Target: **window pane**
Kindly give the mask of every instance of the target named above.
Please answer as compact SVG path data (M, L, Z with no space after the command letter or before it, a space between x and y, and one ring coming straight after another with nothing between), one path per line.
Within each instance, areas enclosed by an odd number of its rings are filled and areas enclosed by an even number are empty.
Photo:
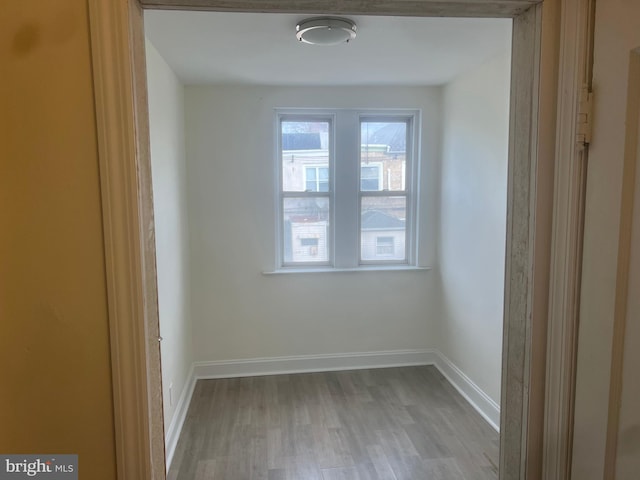
M283 207L283 215L284 263L307 263L320 262L325 263L329 261L329 199L325 197L304 197L292 198L284 198Z
M407 122L403 120L387 122L361 121L361 191L387 190L394 191L405 191L406 180L405 176L407 153Z
M288 192L311 191L328 191L329 177L328 179L329 165L328 147L329 143L329 122L315 121L281 121L282 172L282 190ZM317 176L322 175L323 169L327 173L324 180Z
M406 197L383 197L363 197L361 205L361 261L371 261L406 260L405 250L406 228Z
M382 164L377 162L377 165L361 165L361 191L376 191L381 190L381 186L382 184L381 180Z

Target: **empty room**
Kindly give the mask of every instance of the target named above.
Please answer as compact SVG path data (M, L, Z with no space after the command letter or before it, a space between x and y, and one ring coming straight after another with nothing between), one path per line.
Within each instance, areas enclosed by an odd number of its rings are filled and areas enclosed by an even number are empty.
M281 14L145 11L146 47L164 418L168 479L498 479L505 275L512 21L507 19L347 16L339 18Z

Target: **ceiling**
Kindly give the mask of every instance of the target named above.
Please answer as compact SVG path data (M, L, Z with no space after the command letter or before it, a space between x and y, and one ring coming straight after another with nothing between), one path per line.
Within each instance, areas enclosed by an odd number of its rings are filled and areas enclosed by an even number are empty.
M357 23L357 36L351 43L334 46L316 46L298 42L295 37L295 24L308 16L293 14L195 12L146 10L145 15L146 36L185 84L244 84L297 86L396 85L441 85L509 48L511 39L511 19L432 18L365 16L348 16Z

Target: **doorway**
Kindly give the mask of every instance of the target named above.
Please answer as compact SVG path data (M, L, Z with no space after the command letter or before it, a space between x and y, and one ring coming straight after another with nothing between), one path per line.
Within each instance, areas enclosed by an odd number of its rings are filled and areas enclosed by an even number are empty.
M122 342L122 357L116 352L114 362L123 368L115 369L116 383L121 386L122 402L116 405L116 417L125 419L123 412L150 412L151 420L147 425L141 420L133 423L121 422L117 431L121 444L121 458L128 458L126 443L134 439L142 440L162 426L157 424L160 412L158 403L159 383L157 349L157 312L152 229L139 227L152 225L146 110L146 101L141 73L144 69L142 14L141 6L131 3L131 10L117 12L120 7L94 7L91 23L96 25L95 36L104 40L96 43L97 63L122 62L123 69L97 69L97 88L103 95L103 100L112 95L112 101L98 108L99 121L105 137L101 139L101 156L112 158L114 151L104 145L118 145L133 154L134 162L114 163L107 166L106 176L114 181L109 184L112 216L104 222L116 231L123 225L121 243L117 238L106 250L117 259L123 253L135 266L132 279L116 283L113 288L130 283L137 285L116 299L115 308L123 301L138 314L134 318L145 318L146 325L124 323L133 336ZM532 188L537 179L537 89L539 74L537 58L541 20L539 6L516 1L502 4L471 2L467 5L430 4L418 9L413 4L396 6L391 9L350 4L340 9L328 5L324 10L334 13L366 13L396 15L466 15L514 17L513 61L508 216L505 316L502 395L502 423L500 472L502 478L521 478L526 467L525 456L534 445L525 442L536 428L528 422L538 401L531 402L533 372L541 363L531 356L540 350L533 347L536 331L531 328L534 309L534 267L546 259L533 255L533 244L536 238L536 190ZM140 441L132 451L140 452L145 465L133 459L122 461L122 467L161 474L158 467L162 463L161 437L151 434L152 441ZM122 76L113 83L101 80L113 74ZM297 5L284 10L302 12L307 9ZM257 6L247 4L233 9L252 10ZM120 188L125 201L116 200L115 193ZM148 383L140 385L139 378L149 378ZM115 35L114 49L107 48ZM131 83L122 79L132 77L137 80ZM311 8L323 10L316 2ZM119 278L119 269L111 274ZM148 478L151 474L142 474L139 478ZM103 15L95 15L102 8ZM116 336L125 334L116 330Z
M187 439L200 422L192 412L183 427L196 381L221 377L362 368L431 364L459 390L495 430L499 430L507 184L511 19L348 16L359 32L352 42L325 48L297 42L293 33L301 15L205 12L145 11L145 21L151 152L153 181L167 462L186 476L197 447L176 447L181 430ZM463 468L483 468L497 476L497 434L488 429L475 440L463 438L475 461L458 460ZM353 165L348 159L358 160L362 167L358 189L350 177ZM346 467L330 456L307 468ZM365 207L355 212L352 191L357 190ZM277 239L282 238L288 254L279 260ZM267 435L260 419L254 419L257 437ZM287 421L270 429L288 431ZM173 462L175 450L189 453ZM237 466L250 459L238 453ZM278 189L287 207L281 212ZM437 427L429 435L439 443ZM272 463L269 470L283 468L282 463ZM367 435L370 443L383 433ZM217 456L232 455L218 447ZM266 468L259 461L251 471ZM354 245L362 245L359 259ZM202 459L213 460L204 450ZM216 426L206 434L216 436Z

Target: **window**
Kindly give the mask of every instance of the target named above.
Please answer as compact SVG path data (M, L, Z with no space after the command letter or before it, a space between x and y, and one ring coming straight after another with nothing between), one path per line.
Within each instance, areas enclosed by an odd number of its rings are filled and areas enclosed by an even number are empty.
M309 112L295 111L278 111L278 213L278 266L283 267L326 267L349 268L378 264L415 265L415 219L417 176L413 159L417 157L418 146L415 133L419 118L417 111L392 111L381 112L342 110L318 110Z
M393 255L394 251L394 246L395 240L393 236L382 236L376 238L376 254L379 256L386 256Z
M305 191L312 192L329 192L329 171L328 166L304 166L305 187Z
M318 255L318 248L320 241L319 236L315 237L304 237L300 238L300 246L304 248L296 254L296 260L301 261L307 260L307 261L311 260Z
M360 180L360 189L363 191L373 191L382 189L382 163L378 162L374 162L376 163L361 165Z

